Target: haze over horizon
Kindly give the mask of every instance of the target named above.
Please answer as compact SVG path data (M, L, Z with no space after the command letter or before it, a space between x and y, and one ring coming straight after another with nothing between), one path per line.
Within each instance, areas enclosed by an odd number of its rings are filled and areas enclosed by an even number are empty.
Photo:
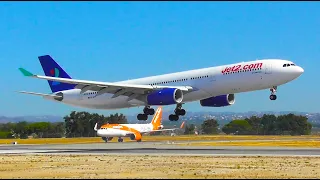
M187 112L211 111L216 112L279 111L319 112L318 103L320 98L316 95L320 89L319 83L314 83L318 74L320 63L320 32L319 28L320 4L311 2L63 2L2 2L0 6L0 22L5 25L0 27L1 47L0 60L5 65L0 72L1 79L0 88L5 90L0 94L0 116L56 115L63 116L73 111L87 111L107 115L111 113L136 114L142 112L143 107L117 110L96 110L79 108L45 100L39 97L16 93L21 90L43 93L51 93L47 81L23 77L17 68L23 67L37 74L44 74L37 56L49 54L74 78L81 79L111 82L180 71L221 65L266 58L276 58L287 59L304 68L305 72L297 79L287 84L278 87L277 101L269 101L270 90L241 93L235 95L236 101L234 105L228 107L218 108L201 107L199 101L182 105ZM164 106L165 111L173 111L175 106Z

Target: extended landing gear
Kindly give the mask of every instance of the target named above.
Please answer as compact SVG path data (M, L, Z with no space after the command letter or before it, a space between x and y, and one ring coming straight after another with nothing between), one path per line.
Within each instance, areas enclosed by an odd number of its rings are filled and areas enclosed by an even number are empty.
M182 104L177 104L176 108L174 112L176 113L174 114L169 115L169 120L172 121L177 121L179 120L179 116L183 116L187 113L186 112L183 108L182 110Z
M276 100L277 98L277 96L275 95L277 88L277 86L272 87L274 88L270 88L271 94L269 98L271 99L269 100Z
M152 107L151 109L150 106L146 106L143 110L144 114L138 114L137 117L138 120L142 120L146 121L148 119L148 115L154 115L155 111Z
M123 140L120 136L118 139L118 142L123 142Z
M102 137L102 141L103 139L107 144L107 142L112 140L114 138L112 137Z

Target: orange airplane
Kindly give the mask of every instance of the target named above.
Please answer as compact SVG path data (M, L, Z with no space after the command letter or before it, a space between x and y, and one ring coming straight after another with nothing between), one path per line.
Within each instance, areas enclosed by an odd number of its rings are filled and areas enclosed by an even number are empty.
M111 141L114 137L119 137L117 142L123 142L122 136L123 137L130 137L131 140L136 140L137 142L141 142L142 136L142 134L151 133L149 132L166 131L172 131L174 130L183 128L185 122L182 122L180 128L164 129L162 129L163 125L161 124L162 120L162 107L159 107L156 112L151 122L152 123L144 124L106 124L101 126L100 129L97 129L97 122L95 125L94 130L97 131L97 135L102 137L103 140L107 142L107 141Z

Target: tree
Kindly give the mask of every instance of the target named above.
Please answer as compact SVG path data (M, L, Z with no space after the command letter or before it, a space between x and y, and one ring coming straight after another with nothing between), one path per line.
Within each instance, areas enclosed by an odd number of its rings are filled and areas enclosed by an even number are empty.
M262 132L261 120L262 119L256 116L253 116L249 118L245 118L246 121L250 124L252 128L252 132L249 134L256 134L254 135L262 134L263 130Z
M217 134L218 132L218 126L219 126L218 122L214 119L207 119L209 120L205 120L201 125L201 128L203 132L203 133L208 134Z
M195 126L194 124L190 124L192 125L187 126L189 125L185 125L185 129L184 134L194 134Z
M274 115L270 115L264 114L261 119L261 127L262 133L263 135L267 135L276 134L277 129L276 125L277 117Z
M294 114L290 113L290 114L278 116L277 121L277 126L282 135L284 131L285 132L289 132L291 136L292 135L306 135L311 133L311 131L312 125L307 121L307 117L301 116L295 116Z
M252 132L252 128L251 125L247 122L249 121L243 120L234 120L224 126L222 129L223 132L227 134L240 134L238 135L250 134L251 130Z

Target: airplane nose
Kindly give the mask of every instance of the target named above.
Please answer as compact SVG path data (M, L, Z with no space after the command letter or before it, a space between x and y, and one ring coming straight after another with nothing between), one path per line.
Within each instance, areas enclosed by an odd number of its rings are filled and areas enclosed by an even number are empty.
M303 68L299 66L297 69L297 72L300 76L303 72L304 74L304 69Z
M101 136L101 130L98 130L97 133L98 136Z

